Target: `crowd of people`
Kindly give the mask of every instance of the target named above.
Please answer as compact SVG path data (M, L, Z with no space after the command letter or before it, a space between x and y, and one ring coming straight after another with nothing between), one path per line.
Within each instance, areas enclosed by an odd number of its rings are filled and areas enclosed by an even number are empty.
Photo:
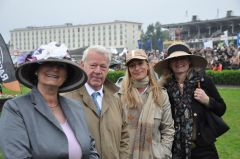
M215 71L217 70L220 71L224 69L240 69L240 48L238 48L232 45L230 46L220 46L214 45L214 47L212 48L190 48L190 50L194 55L198 55L204 57L207 61L208 62L206 67L207 69L211 69ZM149 52L149 60L155 60L153 59L163 60L167 55L166 49L161 52L157 51Z
M238 48L232 45L228 46L220 46L214 45L214 47L212 48L190 48L190 50L194 55L198 55L204 57L207 61L208 62L206 68L207 69L216 71L220 71L224 69L229 69L227 70L236 69L240 69L240 48ZM164 60L165 57L167 57L167 51L165 48L164 50L159 52L158 50L148 51L146 52L148 57L148 61L155 63L159 61ZM116 56L111 60L115 61L115 60L120 61L122 62L118 62L118 66L117 64L114 65L114 69L125 69L125 66L123 65L125 58L125 56L121 57L120 56Z
M124 59L126 73L120 86L118 87L106 78L110 67L111 55L109 51L102 46L91 46L85 50L79 65L73 62L64 44L52 43L41 46L23 58L16 71L16 77L22 84L31 89L30 93L8 100L4 105L0 120L0 146L5 158L25 158L40 159L44 158L59 159L164 159L219 159L215 144L218 134L227 131L220 128L221 132L216 132L211 129L216 126L206 117L213 114L219 118L226 112L226 105L210 78L204 72L209 62L202 56L192 54L192 50L184 43L175 43L166 50L166 54L159 53L153 54L140 49L128 51ZM161 78L157 79L159 74Z

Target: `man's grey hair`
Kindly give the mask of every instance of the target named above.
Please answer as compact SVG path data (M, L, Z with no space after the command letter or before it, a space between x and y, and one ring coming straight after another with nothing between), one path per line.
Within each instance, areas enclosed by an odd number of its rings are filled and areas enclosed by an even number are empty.
M84 62L86 61L88 54L90 51L94 51L100 54L104 54L108 59L108 64L110 65L111 58L111 54L109 50L107 50L104 46L98 45L94 45L96 46L91 46L86 49L83 54L82 59L81 61Z

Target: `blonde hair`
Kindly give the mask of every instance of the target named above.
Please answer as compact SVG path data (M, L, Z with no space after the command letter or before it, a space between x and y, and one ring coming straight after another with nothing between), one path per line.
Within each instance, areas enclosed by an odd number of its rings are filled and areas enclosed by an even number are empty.
M143 104L143 102L140 96L137 94L136 90L137 89L132 86L130 74L128 68L127 70L124 79L123 79L121 87L122 91L123 95L122 93L121 99L122 103L124 103L130 108L137 107L142 104ZM162 94L160 87L159 88L158 83L153 71L148 64L149 69L148 71L149 83L150 91L152 91L153 95L153 99L155 103L159 106L162 106L163 101L161 100Z

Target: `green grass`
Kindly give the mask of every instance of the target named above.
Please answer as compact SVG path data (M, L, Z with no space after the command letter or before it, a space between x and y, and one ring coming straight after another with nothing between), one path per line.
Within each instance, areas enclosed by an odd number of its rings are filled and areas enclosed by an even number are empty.
M9 94L14 95L18 95L26 93L30 91L31 90L26 87L22 86L21 87L21 92L18 92L12 91L4 87L2 88L3 94Z
M220 93L224 99L227 106L227 110L223 117L230 127L230 130L222 136L218 138L216 143L217 147L220 157L220 159L239 159L240 153L240 123L240 88L219 88Z
M218 138L216 143L220 159L239 159L240 153L240 123L240 88L219 88L219 91L225 101L227 106L227 110L223 117L225 121L229 124L230 128L230 130L226 133L220 137ZM23 92L27 92L30 90L25 88L24 87ZM0 152L0 159L3 159L3 157Z

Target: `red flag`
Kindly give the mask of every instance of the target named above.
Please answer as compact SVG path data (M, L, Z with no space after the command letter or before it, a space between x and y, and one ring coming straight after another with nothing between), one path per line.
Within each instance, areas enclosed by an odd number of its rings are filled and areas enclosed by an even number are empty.
M19 82L16 80L15 81L6 83L3 83L3 86L8 89L13 91L20 92L21 92L21 90Z

